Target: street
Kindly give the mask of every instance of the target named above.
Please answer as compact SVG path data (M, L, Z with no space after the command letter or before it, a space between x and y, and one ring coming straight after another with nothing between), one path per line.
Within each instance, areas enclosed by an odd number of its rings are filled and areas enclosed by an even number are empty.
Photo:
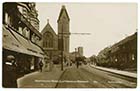
M137 84L136 84L137 79L132 77L128 77L121 75L120 75L113 73L101 70L98 69L90 66L91 65L83 65L78 67L80 68L76 68L76 65L73 64L72 66L66 66L64 67L64 71L61 71L61 69L60 65L55 65L52 71L46 72L47 71L40 72L36 72L28 74L24 76L19 79L18 80L18 87L21 88L56 88L135 88Z
M136 79L126 77L111 73L99 70L86 65L86 66L84 65L77 69L75 66L74 68L74 66L68 69L64 72L59 80L59 81L56 86L56 88L131 88L136 87Z

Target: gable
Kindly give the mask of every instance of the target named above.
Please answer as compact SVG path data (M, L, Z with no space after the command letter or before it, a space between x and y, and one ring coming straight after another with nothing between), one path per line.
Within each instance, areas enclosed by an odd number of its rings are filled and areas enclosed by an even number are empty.
M51 27L49 23L48 23L41 32L42 35L47 32L51 33L54 37L58 37L57 36L55 32L52 27Z

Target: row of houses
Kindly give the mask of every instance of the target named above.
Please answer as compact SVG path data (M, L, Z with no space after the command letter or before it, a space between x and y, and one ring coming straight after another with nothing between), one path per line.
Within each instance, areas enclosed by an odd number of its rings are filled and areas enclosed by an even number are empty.
M137 32L133 34L134 35L129 36L126 38L117 43L111 47L111 49L110 53L109 58L115 66L121 68L119 69L123 69L128 68L128 69L132 68L136 70L137 68Z
M109 67L125 70L135 70L136 72L137 68L137 32L133 34L120 41L117 43L116 43L110 47L107 47L100 51L98 55L93 57L90 58L95 60L92 60L94 63L100 66Z

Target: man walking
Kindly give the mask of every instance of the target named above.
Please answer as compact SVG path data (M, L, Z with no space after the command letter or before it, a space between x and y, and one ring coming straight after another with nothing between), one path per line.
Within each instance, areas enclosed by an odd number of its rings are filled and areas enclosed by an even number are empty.
M39 63L39 67L41 73L42 71L43 63L40 59Z
M79 67L79 59L80 58L76 57L76 65L78 69Z

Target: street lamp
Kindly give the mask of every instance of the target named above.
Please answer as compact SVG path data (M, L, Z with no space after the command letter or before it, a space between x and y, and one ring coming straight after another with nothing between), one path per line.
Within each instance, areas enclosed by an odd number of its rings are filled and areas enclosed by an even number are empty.
M76 51L77 49L75 47L75 63L76 61Z

